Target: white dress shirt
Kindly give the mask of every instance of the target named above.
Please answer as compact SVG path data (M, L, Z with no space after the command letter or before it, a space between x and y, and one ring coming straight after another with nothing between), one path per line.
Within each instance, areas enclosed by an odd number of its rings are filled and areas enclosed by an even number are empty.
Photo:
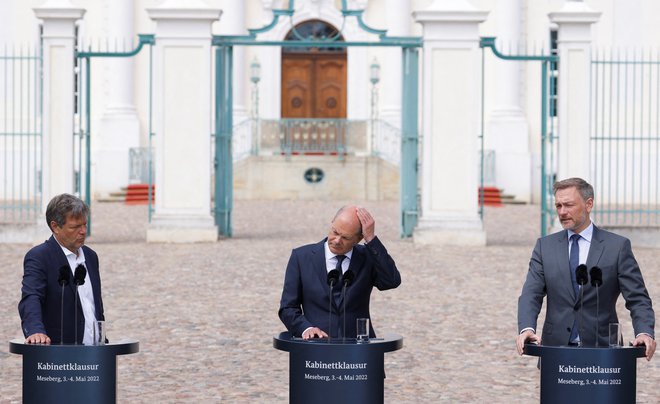
M579 235L581 236L578 241L579 249L579 264L586 264L587 259L590 247L593 234L593 222L591 222L587 228L582 231ZM570 256L570 252L572 247L572 243L570 239L571 235L577 234L570 230L568 230L568 246L569 258Z
M326 267L328 273L336 268L337 262L338 260L336 255L330 251L327 240L324 244L325 255ZM353 251L352 249L345 254L344 254L346 258L342 261L342 273L344 273L348 270Z
M96 320L95 315L95 306L92 286L89 280L89 275L87 274L85 278L85 283L77 287L85 322L83 340L83 345L93 345L93 325ZM72 272L71 282L74 282L75 268L82 263L86 268L84 252L80 247L78 257L77 255L59 244L65 254Z

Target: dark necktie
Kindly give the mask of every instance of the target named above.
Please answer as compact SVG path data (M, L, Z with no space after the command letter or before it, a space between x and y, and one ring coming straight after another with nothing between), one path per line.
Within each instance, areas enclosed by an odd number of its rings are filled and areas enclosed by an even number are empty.
M333 288L333 294L334 302L338 308L340 304L341 294L342 287L341 289L341 282L338 281ZM344 255L338 255L336 256L337 260L337 263L335 269L339 271L340 274L343 274L342 268L342 264L343 260L347 257Z
M571 248L569 256L569 264L573 286L575 292L576 300L579 295L579 286L576 280L576 269L579 264L579 244L578 242L581 236L578 234L573 234L571 237ZM570 337L570 342L577 340L578 336L577 322L574 321Z

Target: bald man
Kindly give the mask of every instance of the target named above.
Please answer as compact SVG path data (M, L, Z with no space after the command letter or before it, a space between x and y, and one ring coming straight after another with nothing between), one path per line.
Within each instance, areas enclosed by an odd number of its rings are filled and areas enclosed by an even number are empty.
M306 245L293 250L287 266L278 316L293 336L305 338L356 338L356 318L370 318L369 306L371 292L374 286L381 290L394 289L402 283L396 264L375 234L375 220L365 208L354 206L345 206L339 210L332 221L327 238L315 244ZM327 281L329 272L335 269L342 273L337 282L340 286L344 286L344 279L354 276L342 299L341 289L331 292ZM370 336L375 337L372 324L370 320ZM358 244L364 238L365 245Z

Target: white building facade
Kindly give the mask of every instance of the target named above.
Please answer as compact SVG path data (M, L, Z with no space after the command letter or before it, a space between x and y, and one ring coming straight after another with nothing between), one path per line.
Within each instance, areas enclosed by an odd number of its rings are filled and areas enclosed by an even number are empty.
M419 224L416 237L422 243L485 244L477 196L478 187L489 184L526 203L542 202L541 160L546 159L553 177L581 176L598 183L602 173L594 175L595 163L604 161L604 146L594 142L594 128L615 124L598 118L598 94L593 94L593 80L599 65L591 64L597 49L657 47L659 29L653 18L660 10L660 4L653 0L530 1L518 0L296 0L292 17L281 17L270 30L255 35L258 41L283 41L295 26L316 20L337 30L345 42L373 42L379 37L362 29L356 19L342 16L342 3L352 10L362 10L366 25L387 31L389 37L422 37L419 78L420 191ZM43 63L63 51L128 52L137 46L137 34L155 34L156 44L132 57L91 59L89 188L94 201L142 179L131 174L131 151L152 147L157 192L152 241L169 241L169 235L194 222L188 241L212 240L216 231L210 213L212 207L214 60L210 40L212 35L247 35L249 30L270 24L276 11L292 6L285 0L20 0L0 2L0 33L7 55L20 43L44 46ZM400 135L402 102L402 65L400 48L348 47L345 54L345 75L339 80L345 95L345 113L338 118L363 126L363 138L351 146L354 155L365 159L353 169L372 173L360 180L361 198L373 199L397 197L397 155L384 158L384 144L370 133L375 117ZM43 91L43 155L40 178L44 202L59 192L79 192L84 162L76 155L86 143L72 135L80 131L84 94L78 94L80 67L57 65L60 70L44 71L45 87ZM264 122L278 122L288 117L283 47L273 46L236 46L233 52L233 121L236 126L255 117ZM501 60L485 49L482 57L479 37L495 36L501 53L516 55L558 54L562 61L555 72L557 100L547 117L555 142L552 157L542 155L541 75L539 62ZM17 159L9 151L27 146L6 141L0 145L6 182L1 199L8 201L20 200L21 189L40 185L17 181ZM269 135L266 125L234 137L234 148L243 143L245 154L264 158L274 154L254 136ZM24 118L11 109L17 98L0 99L0 128L6 140ZM647 93L650 101L641 108L641 127L649 127L647 146L656 144L654 107L658 101ZM265 170L238 166L237 176L248 188L238 188L237 197L256 197L249 184ZM629 167L657 186L654 171L658 167L652 154L643 165ZM648 206L657 203L649 191L639 187L629 190ZM331 159L318 163L330 174L344 163ZM304 197L317 191L274 193L272 197ZM171 96L186 97L185 111L167 102ZM295 156L272 163L288 168L302 161ZM69 87L73 108L57 108ZM481 184L480 152L490 158ZM283 167L278 190L289 187L288 172ZM17 74L7 61L1 67L6 78ZM373 63L381 69L375 85L371 71ZM256 61L262 67L255 85L253 65ZM613 82L616 72L603 72L600 77ZM17 90L0 83L5 94L16 94ZM66 161L56 172L53 158ZM171 145L184 155L173 157ZM338 192L329 187L325 196ZM188 54L182 48L198 50ZM181 161L191 162L183 169Z

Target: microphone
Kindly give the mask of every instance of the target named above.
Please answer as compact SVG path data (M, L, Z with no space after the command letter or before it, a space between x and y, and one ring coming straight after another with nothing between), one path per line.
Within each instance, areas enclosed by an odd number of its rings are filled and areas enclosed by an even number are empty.
M578 334L579 336L579 331L581 327L581 323L583 314L584 284L585 286L588 282L587 266L583 264L579 264L575 271L576 279L577 284L581 286L580 289L580 307L578 319ZM580 346L582 341L580 338Z
M340 275L340 271L336 269L332 269L334 270L329 271L327 275L327 281L328 285L332 288L339 279Z
M588 283L588 279L587 268L585 264L580 264L576 269L576 280L579 285L584 285Z
M345 339L345 332L346 328L345 324L346 320L346 307L347 299L346 290L348 286L350 286L355 276L354 272L352 270L348 269L343 275L342 301L343 309L343 325L342 329L343 333L342 338Z
M329 286L329 305L328 315L329 317L328 330L329 334L332 327L331 319L332 315L332 310L333 290L334 286L338 281L340 276L340 272L337 268L332 270L327 273L327 282ZM330 341L330 335L328 338L328 344Z
M84 284L87 272L85 267L83 264L79 264L76 268L74 274L74 278L75 284L79 286Z
M593 267L592 267L590 271L591 281L592 286L596 287L600 287L603 283L602 276L602 271L599 267L595 266Z
M74 272L75 293L74 308L74 333L74 339L76 345L78 343L77 338L77 329L78 324L77 320L78 292L78 286L85 284L85 279L87 272L85 267L83 264L79 264L76 268Z
M350 286L355 277L355 275L353 271L349 269L343 275L343 277L344 289L349 286Z
M71 275L71 271L69 265L63 265L59 270L58 282L61 287L61 305L60 328L61 332L60 339L60 344L63 344L63 328L64 330L63 321L63 317L64 309L63 305L64 291L64 286L68 285Z
M69 282L71 275L70 267L67 265L63 265L59 270L58 282L60 286L65 286L69 284Z
M591 285L595 287L596 289L597 304L596 307L596 347L600 346L599 345L599 323L598 319L599 315L599 287L603 284L602 275L602 271L599 267L595 266L590 269Z

